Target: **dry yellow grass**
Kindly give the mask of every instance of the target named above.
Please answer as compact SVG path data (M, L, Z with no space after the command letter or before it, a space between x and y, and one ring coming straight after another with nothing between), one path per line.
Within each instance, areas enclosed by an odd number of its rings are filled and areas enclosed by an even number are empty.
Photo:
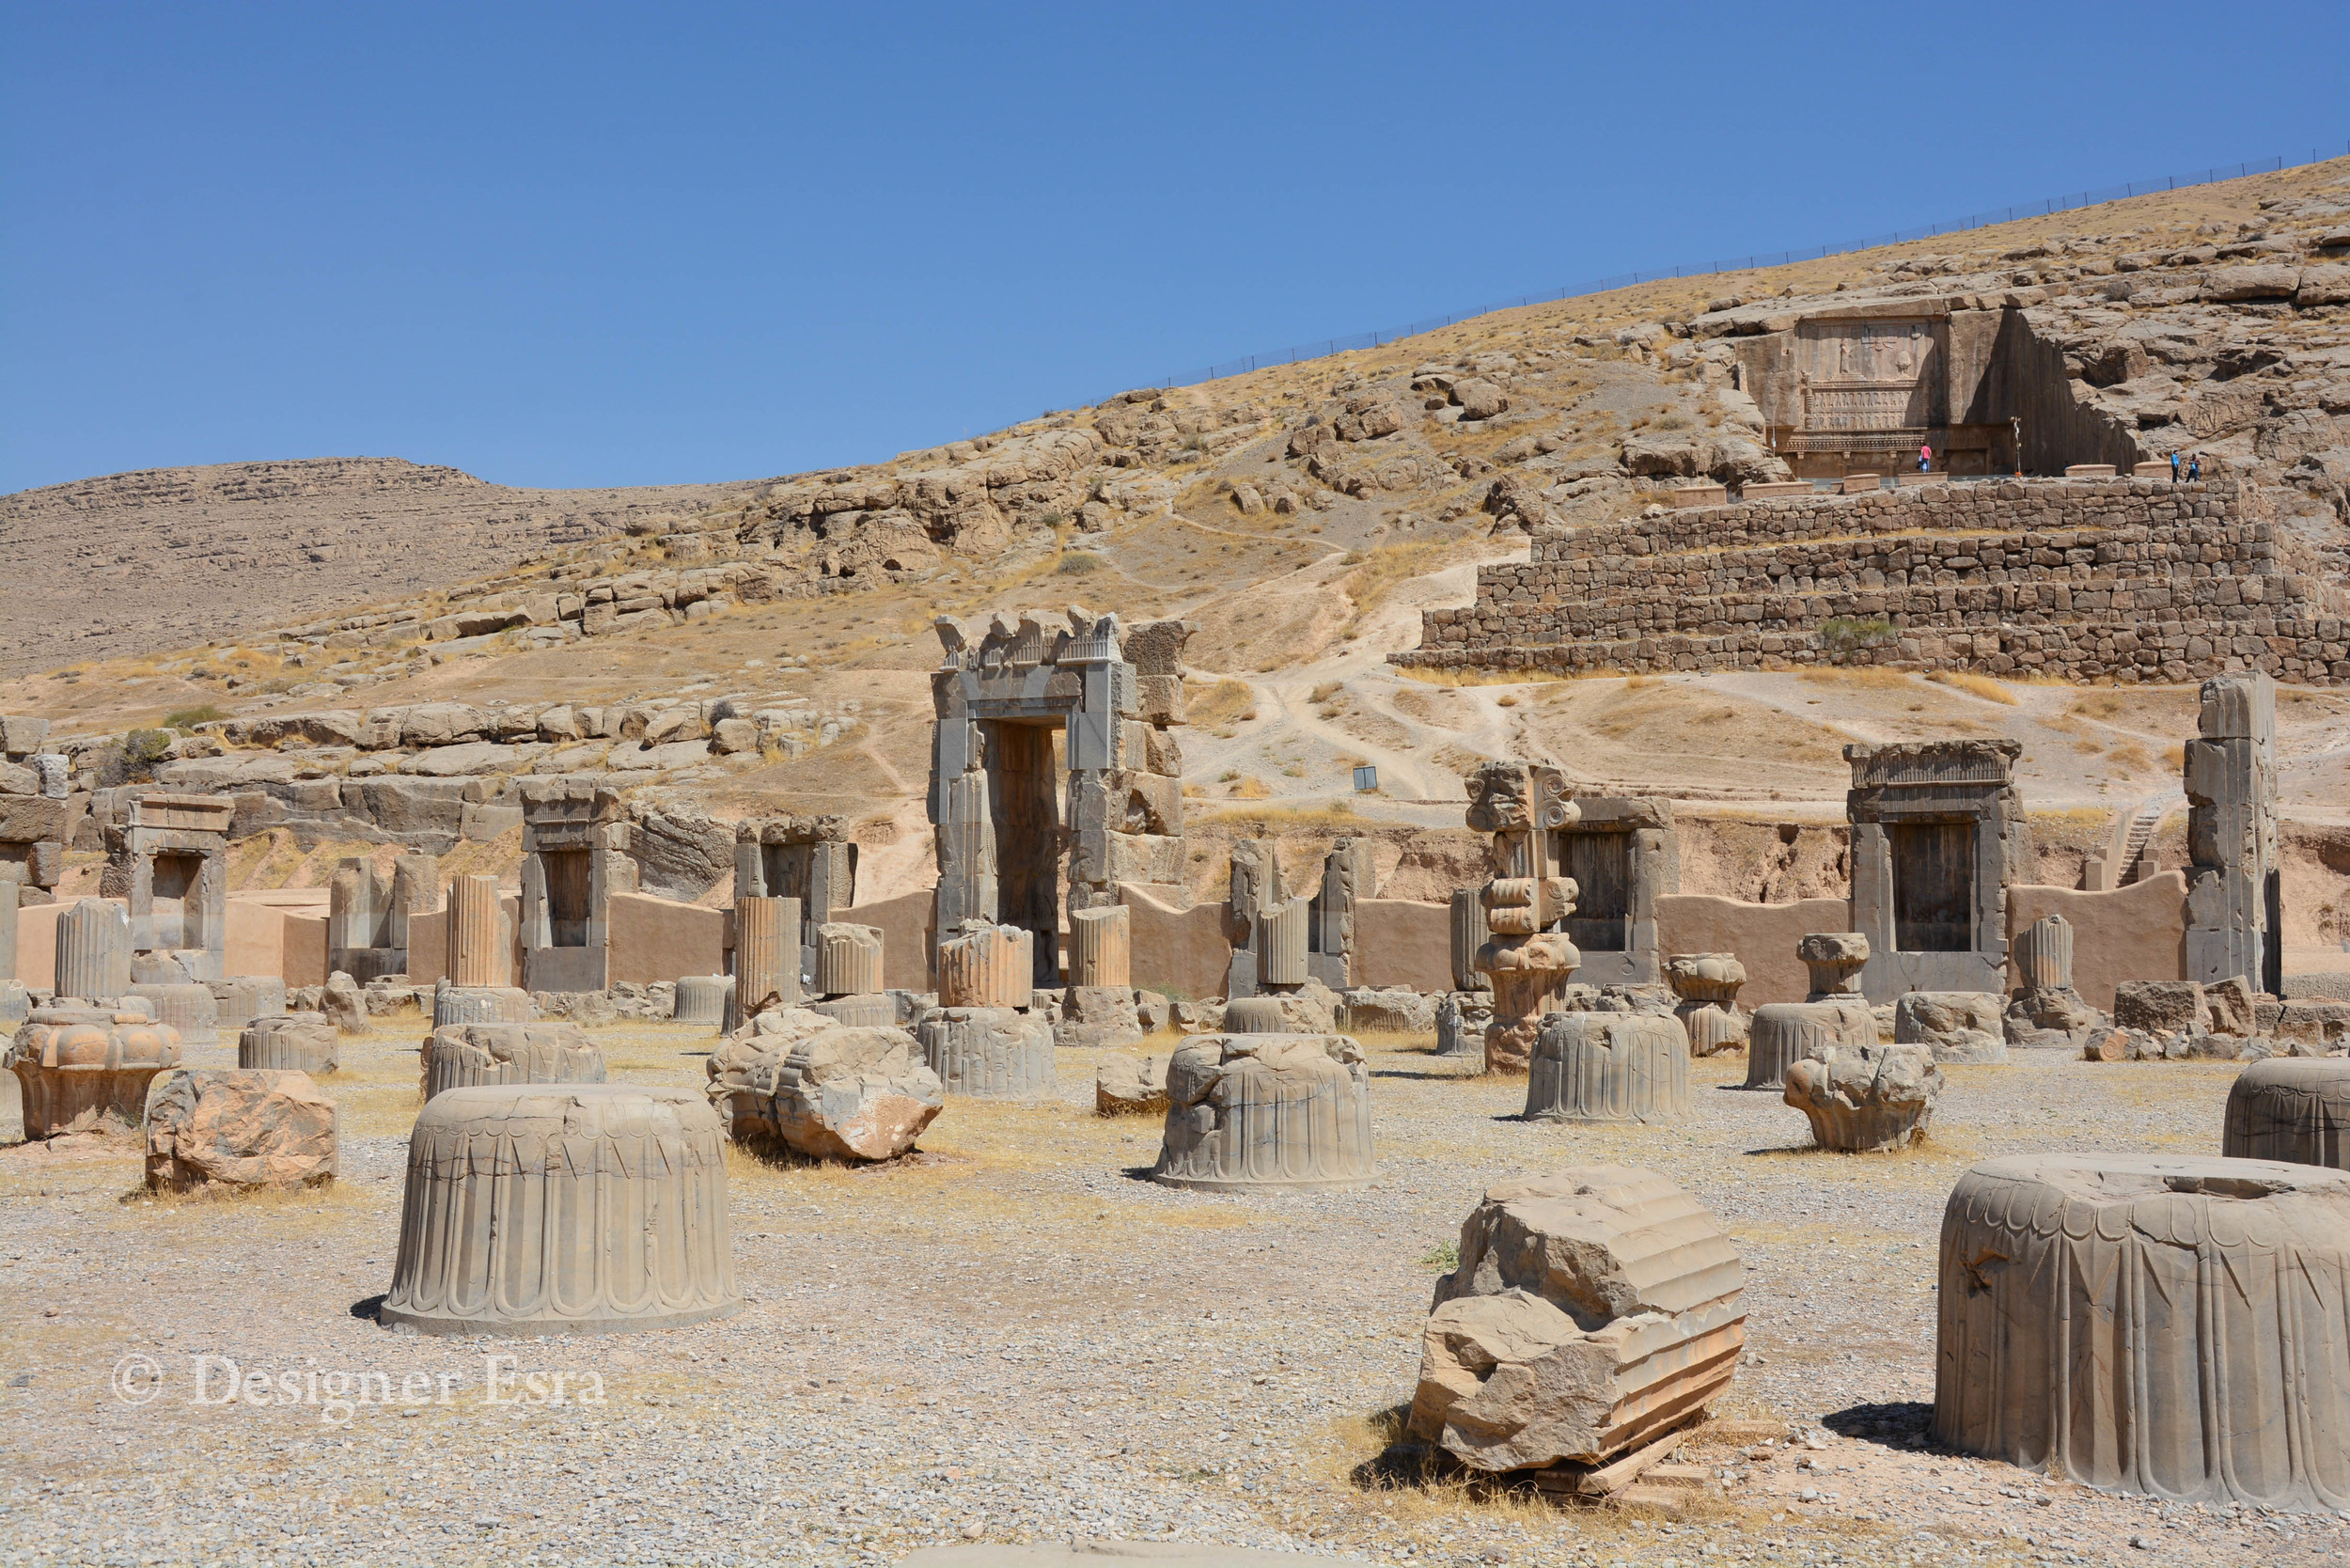
M1190 723L1206 729L1235 722L1253 710L1256 700L1254 688L1240 680L1225 679L1209 684L1187 682L1185 715Z
M1985 700L2010 706L2017 705L2018 699L2003 683L1989 677L1963 671L1935 671L1926 677L1931 682L1963 691Z
M1552 672L1504 670L1479 668L1426 668L1416 666L1399 666L1396 672L1407 679L1440 687L1451 687L1562 682L1572 679L1590 678L1586 676L1572 678Z
M1800 679L1811 683L1874 689L1905 688L1915 683L1915 678L1905 673L1872 666L1808 667L1800 672Z

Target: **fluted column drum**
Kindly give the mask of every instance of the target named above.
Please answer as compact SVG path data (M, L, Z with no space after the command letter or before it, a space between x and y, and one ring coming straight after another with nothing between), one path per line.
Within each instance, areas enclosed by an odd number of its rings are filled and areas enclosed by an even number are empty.
M1033 998L1034 936L1028 930L1008 925L974 928L938 944L938 998L942 1007L968 1009L1020 1009L1029 1007ZM879 990L878 983L866 989Z
M492 1023L527 1023L536 1019L536 1010L528 993L515 987L462 987L445 985L435 988L432 1011L434 1027L455 1024Z
M754 1015L770 1006L793 1007L800 1002L800 902L796 898L743 896L735 899L734 918L736 980L725 1019L726 1027L738 1027L745 1016Z
M1221 1035L1194 1036L1173 1054L1168 1063L1169 1109L1154 1179L1166 1184L1206 1190L1361 1188L1375 1180L1368 1076L1359 1043L1342 1035Z
M1476 968L1477 954L1492 936L1482 899L1481 887L1456 889L1451 895L1449 908L1449 951L1454 988L1462 992L1477 992L1490 990L1490 980Z
M606 1060L577 1025L565 1020L540 1023L496 1023L439 1027L422 1043L420 1090L426 1101L453 1089L487 1085L603 1083L606 1077Z
M2222 1153L2230 1157L2280 1161L2350 1170L2350 1059L2278 1058L2250 1063L2236 1076L2226 1105Z
M1259 982L1267 986L1302 985L1308 979L1308 953L1310 897L1300 896L1265 911L1260 918Z
M242 1030L258 1018L281 1016L287 1012L287 991L283 980L274 976L233 976L211 984L216 1006L216 1020L221 1027Z
M879 928L845 922L826 922L818 927L819 941L815 969L816 988L825 997L876 994L883 990L883 939Z
M240 1032L238 1067L242 1070L298 1071L315 1077L333 1074L337 1069L338 1031L333 1021L321 1012L303 1011L256 1019Z
M1941 1234L1934 1438L1951 1448L2112 1491L2287 1510L2350 1510L2350 1174L2306 1165L2203 1156L2044 1153L1985 1161L1963 1175L1947 1204Z
M56 921L53 991L55 997L95 1002L113 1001L125 996L131 983L132 933L125 907L102 899L83 899Z
M690 1090L617 1085L470 1087L438 1094L422 1108L412 1134L397 1264L380 1321L426 1333L522 1335L614 1331L681 1325L731 1313L743 1305L734 1286L722 1128L703 1096Z
M927 1014L916 1029L925 1060L948 1095L1039 1100L1052 1096L1056 1088L1055 1037L1052 1027L1042 1017L1010 1008L943 1007Z
M494 877L483 875L453 877L448 888L446 976L453 987L506 987L510 980L510 941Z
M1675 1011L1686 1032L1692 1056L1702 1057L1746 1046L1749 1038L1750 1019L1736 1008L1736 996L1747 978L1742 963L1730 953L1672 954L1666 965L1666 978L1679 999Z
M719 975L680 977L675 983L673 1000L673 1018L675 1022L719 1027L725 1021L735 986L734 977Z
M1292 1032L1290 1020L1282 1006L1282 999L1276 995L1231 998L1226 1005L1223 1021L1224 1032L1231 1034L1283 1034Z
M1524 1116L1530 1121L1590 1122L1651 1122L1684 1116L1690 1108L1688 1040L1680 1023L1670 1016L1554 1011L1542 1018L1531 1061Z
M1121 904L1073 911L1069 917L1071 950L1069 977L1072 987L1121 988L1131 987L1131 911Z
M155 1075L179 1065L181 1052L176 1030L147 1016L143 1010L70 1007L32 1009L29 1020L18 1028L4 1063L19 1079L25 1136L29 1141L86 1131L137 1133L143 1121L148 1092Z
M208 1046L219 1044L217 1004L210 985L196 983L133 982L122 995L144 997L149 1003L149 1013L158 1021L173 1027L179 1034L183 1050L190 1046Z
M1786 1066L1798 1059L1824 1054L1837 1046L1873 1046L1877 1039L1873 1012L1864 999L1766 1004L1754 1011L1749 1034L1748 1070L1745 1089L1784 1090Z
M2019 988L2028 991L2043 991L2072 987L2074 934L2071 925L2062 917L2051 915L2032 923L2016 936L2014 954Z

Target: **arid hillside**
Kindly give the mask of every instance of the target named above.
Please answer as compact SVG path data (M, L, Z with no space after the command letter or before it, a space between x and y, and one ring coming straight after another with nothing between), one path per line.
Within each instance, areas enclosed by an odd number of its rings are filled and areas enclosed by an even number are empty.
M672 519L755 485L700 485L581 491L512 490L450 468L389 458L321 458L159 469L104 477L0 496L0 550L11 566L0 588L0 670L39 670L79 661L196 645L371 601L429 590L549 550Z

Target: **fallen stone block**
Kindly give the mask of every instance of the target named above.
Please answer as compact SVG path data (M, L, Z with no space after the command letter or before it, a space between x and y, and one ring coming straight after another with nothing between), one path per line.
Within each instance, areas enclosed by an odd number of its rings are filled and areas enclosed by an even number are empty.
M580 1026L565 1019L525 1024L506 1023L453 1025L436 1028L421 1044L420 1090L426 1102L449 1090L485 1085L604 1083L608 1068L600 1049L588 1039Z
M1899 1043L1839 1048L1825 1059L1804 1058L1788 1066L1783 1101L1805 1113L1819 1148L1845 1152L1893 1150L1922 1140L1944 1081L1929 1046Z
M904 1154L944 1106L944 1089L912 1035L893 1027L845 1026L812 1009L770 1009L729 1036L707 1061L708 1093L731 1137L754 1149L786 1150L811 1157L875 1161Z
M332 1182L337 1169L338 1108L303 1071L234 1070L230 1071L180 1071L165 1079L146 1114L146 1183L150 1189L180 1192L212 1186L248 1190L302 1188Z
M1895 999L1893 1043L1919 1045L1930 1049L1934 1062L1945 1064L1994 1064L2007 1060L2006 1028L1998 995L1988 993L1954 992L1910 992Z
M1167 1057L1157 1055L1116 1057L1103 1062L1096 1069L1096 1111L1101 1116L1134 1115L1164 1115L1168 1108Z

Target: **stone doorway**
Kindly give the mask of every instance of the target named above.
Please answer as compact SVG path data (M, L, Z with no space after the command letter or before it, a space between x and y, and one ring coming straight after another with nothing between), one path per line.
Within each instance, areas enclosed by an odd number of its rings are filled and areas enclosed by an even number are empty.
M1891 857L1896 946L1900 950L1914 952L1966 952L1974 947L1975 824L1970 821L1890 823L1885 828Z

